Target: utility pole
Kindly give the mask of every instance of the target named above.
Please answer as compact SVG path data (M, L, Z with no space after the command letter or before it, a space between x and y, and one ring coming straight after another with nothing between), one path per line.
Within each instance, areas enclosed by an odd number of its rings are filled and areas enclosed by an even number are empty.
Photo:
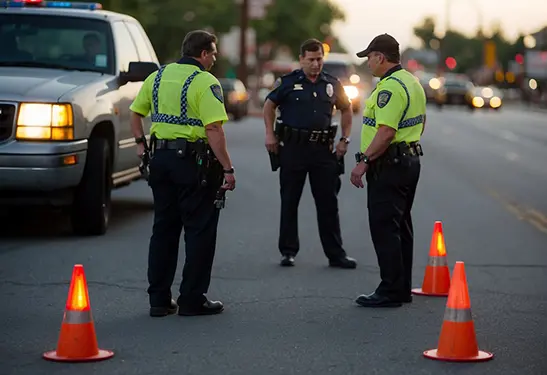
M438 53L439 57L438 66L439 72L445 71L445 66L444 59L448 56L447 43L447 35L450 29L450 14L451 0L445 0L445 32L444 36L441 41L440 46Z
M249 21L249 0L241 0L240 19L240 49L239 68L238 77L247 88L247 80L248 76L247 67L247 48L246 37Z

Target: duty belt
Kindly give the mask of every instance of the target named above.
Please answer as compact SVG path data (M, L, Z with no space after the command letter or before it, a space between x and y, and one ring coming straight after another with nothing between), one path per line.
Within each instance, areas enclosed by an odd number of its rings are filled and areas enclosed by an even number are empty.
M336 134L337 126L329 126L329 128L320 130L295 128L287 125L280 125L279 129L277 129L277 134L280 140L286 143L312 143L329 145L334 139Z
M186 149L190 151L195 151L197 145L195 142L191 142L186 139L182 138L170 140L162 139L155 139L153 143L153 150L176 150L181 148L184 143L186 144Z
M411 157L416 157L423 156L423 152L422 147L418 142L412 142L408 143L404 142L397 143L391 144L381 157L377 160L380 162L385 162L389 164L399 164L403 159Z

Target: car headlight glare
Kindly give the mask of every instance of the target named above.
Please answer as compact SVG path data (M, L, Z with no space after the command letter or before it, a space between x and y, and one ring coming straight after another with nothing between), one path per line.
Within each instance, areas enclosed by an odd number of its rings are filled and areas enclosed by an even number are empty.
M359 93L358 89L354 86L344 86L344 89L346 94L350 100L352 100L358 97Z
M501 106L502 102L500 98L498 97L492 97L490 100L490 106L493 108L499 108Z
M17 122L16 138L20 140L51 140L58 141L74 139L73 122L73 112L70 104L23 103L20 105Z
M474 107L479 108L483 107L484 105L484 99L481 97L475 97L472 99L472 103Z

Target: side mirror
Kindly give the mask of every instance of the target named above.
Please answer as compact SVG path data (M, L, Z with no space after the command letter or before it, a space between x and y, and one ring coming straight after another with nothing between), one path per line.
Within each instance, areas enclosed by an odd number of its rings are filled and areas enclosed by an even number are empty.
M141 82L145 80L148 76L158 70L159 66L153 62L130 62L129 64L128 71L120 73L120 84L123 85L129 82Z

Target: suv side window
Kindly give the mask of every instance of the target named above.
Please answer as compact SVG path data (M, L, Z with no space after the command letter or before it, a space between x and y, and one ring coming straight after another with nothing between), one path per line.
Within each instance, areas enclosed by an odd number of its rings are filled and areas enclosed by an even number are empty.
M122 21L118 21L113 23L113 29L115 40L118 62L118 64L120 71L128 72L128 67L130 62L136 62L140 61L138 53L135 45L128 30Z
M140 61L147 62L156 62L156 58L151 54L149 47L149 43L144 39L143 32L139 26L132 22L125 22L125 23L135 43L140 57Z

